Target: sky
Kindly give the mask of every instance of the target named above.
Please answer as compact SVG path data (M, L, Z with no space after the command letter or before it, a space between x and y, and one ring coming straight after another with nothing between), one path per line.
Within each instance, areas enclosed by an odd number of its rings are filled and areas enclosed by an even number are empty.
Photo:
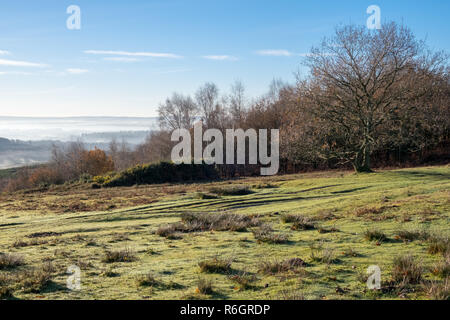
M432 50L450 51L448 12L450 11L450 1L436 0L339 0L276 0L271 1L259 0L72 0L19 0L9 1L1 0L0 5L0 116L157 116L157 106L175 91L185 94L194 94L197 88L206 82L215 82L224 95L235 80L243 81L248 97L256 97L265 93L274 77L289 82L295 82L294 72L308 72L302 65L302 56L326 36L330 36L337 25L350 23L364 25L369 15L366 11L371 4L380 6L382 21L396 21L409 26L419 39L425 39ZM77 5L81 11L80 30L67 29L67 7Z

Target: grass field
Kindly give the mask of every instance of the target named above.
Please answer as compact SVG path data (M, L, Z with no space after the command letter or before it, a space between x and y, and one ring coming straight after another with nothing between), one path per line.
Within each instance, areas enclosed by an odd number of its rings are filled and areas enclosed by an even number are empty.
M448 260L445 268L438 268L445 260L450 232L450 170L448 166L414 168L355 175L351 172L326 172L259 178L248 178L222 182L186 185L163 185L93 190L84 185L55 187L49 190L20 193L0 196L0 282L3 298L33 299L328 299L421 299L436 298L435 286L442 288L448 280ZM420 281L399 285L395 281L394 258L411 254L423 270ZM383 290L368 290L366 284L366 269L372 265L380 266ZM66 288L67 268L72 264L81 268L81 291L71 291ZM242 225L233 226L233 217L216 228L205 214L227 217L231 214L243 215ZM441 298L447 298L448 286L439 292ZM431 249L436 242L445 248L441 250Z

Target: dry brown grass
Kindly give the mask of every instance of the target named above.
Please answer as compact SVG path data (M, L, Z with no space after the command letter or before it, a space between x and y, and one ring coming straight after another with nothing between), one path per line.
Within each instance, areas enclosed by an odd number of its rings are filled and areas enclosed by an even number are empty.
M127 248L119 250L106 251L103 260L103 262L109 263L120 262L132 262L137 260L137 258L135 254L131 249Z
M206 273L225 273L231 271L231 265L234 259L230 258L225 258L227 259L220 258L216 256L214 258L201 261L198 264L200 268L200 271Z
M0 270L11 269L12 269L25 264L23 256L17 254L9 253L3 253L1 254L0 255Z
M271 275L291 271L296 271L300 268L306 265L304 261L299 258L293 258L280 261L276 260L272 261L264 261L259 264L258 271L262 273Z
M269 225L265 224L263 225L262 225L258 228L252 230L252 232L256 240L260 243L279 244L283 244L288 242L289 240L288 235L280 233L274 233L272 229Z
M247 228L260 225L260 221L257 217L228 213L208 214L210 213L186 213L181 215L181 222L160 226L155 233L160 236L170 239L179 239L181 233L213 231L235 231L242 232L247 230Z
M409 255L401 256L395 258L393 263L393 267L391 273L394 283L403 285L416 284L420 283L422 279L423 273L424 271L422 267L413 256Z

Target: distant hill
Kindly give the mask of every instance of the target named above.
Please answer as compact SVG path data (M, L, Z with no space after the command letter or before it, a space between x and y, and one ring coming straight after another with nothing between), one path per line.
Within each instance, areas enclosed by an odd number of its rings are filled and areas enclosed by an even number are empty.
M0 169L10 168L20 166L37 164L49 161L51 154L51 150L53 145L61 146L65 143L58 141L31 141L11 140L3 138L0 138Z

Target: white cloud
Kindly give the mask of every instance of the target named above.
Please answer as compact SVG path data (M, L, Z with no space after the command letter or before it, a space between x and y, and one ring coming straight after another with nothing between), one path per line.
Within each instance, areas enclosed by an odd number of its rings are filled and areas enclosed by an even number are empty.
M10 55L11 53L9 51L5 50L0 50L0 55Z
M293 53L287 50L262 50L255 52L259 55L266 56L283 56L288 57L294 55Z
M8 71L0 71L0 75L32 75L33 73L28 72L24 72Z
M256 52L256 54L263 56L269 56L288 57L295 56L300 57L304 57L317 56L316 54L310 53L297 53L291 52L287 50L261 50ZM321 54L321 55L326 56L333 56L336 54L329 53Z
M87 50L83 52L87 54L104 55L109 55L126 56L143 57L164 58L171 58L175 59L182 58L182 56L177 55L170 53L165 53L143 52L137 52L119 51L97 50Z
M167 70L157 71L153 73L155 74L163 74L180 73L192 71L192 69L187 69L187 68L185 69L179 69Z
M65 70L70 74L83 74L88 72L90 71L86 69L74 68L69 68Z
M208 56L203 56L204 59L220 61L226 61L224 60L231 61L236 61L239 59L233 56L225 55L206 55Z
M14 60L0 59L0 65L5 66L24 67L46 67L47 65L39 63L28 62L24 61L18 61Z
M135 62L140 61L140 60L136 58L122 57L106 57L102 59L108 61L125 62Z

